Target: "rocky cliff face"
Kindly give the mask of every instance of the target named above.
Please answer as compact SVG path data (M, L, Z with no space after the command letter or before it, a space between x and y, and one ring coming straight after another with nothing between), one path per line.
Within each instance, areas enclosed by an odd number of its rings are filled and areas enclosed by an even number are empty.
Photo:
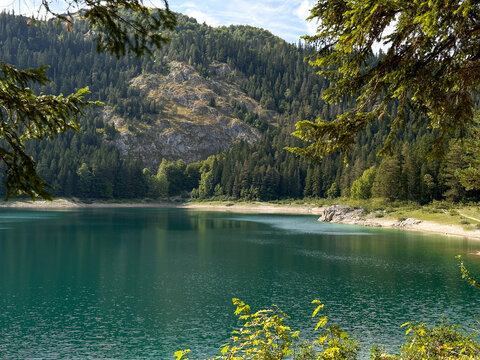
M236 142L242 140L252 143L258 140L260 136L259 131L243 122L233 115L235 106L244 106L247 110L260 116L270 123L275 122L276 114L261 107L254 99L250 98L236 85L239 75L233 73L227 64L218 63L210 65L210 78L204 78L192 67L179 62L171 62L168 74L143 74L131 80L130 86L139 91L142 96L158 104L162 109L156 114L141 114L141 120L133 122L119 116L111 109L104 109L104 119L114 125L118 132L113 141L123 154L141 159L148 168L155 172L163 157L169 160L183 159L187 163L204 159L220 150L228 149Z

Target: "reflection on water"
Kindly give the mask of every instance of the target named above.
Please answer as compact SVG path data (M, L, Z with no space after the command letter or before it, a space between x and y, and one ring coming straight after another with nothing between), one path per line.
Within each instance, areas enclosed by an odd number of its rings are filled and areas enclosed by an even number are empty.
M0 358L171 358L175 350L192 347L194 356L215 356L235 325L231 297L239 297L256 308L276 303L291 315L292 326L311 334L311 299L322 299L330 319L361 339L364 344L363 358L368 358L368 348L373 344L385 344L393 350L403 339L402 323L413 319L437 324L443 314L459 323L471 318L470 312L479 313L479 294L460 278L455 254L463 254L473 272L480 273L478 257L468 255L480 250L480 243L460 239L319 223L316 216L264 215L242 215L168 209L86 209L72 212L0 210L0 243Z

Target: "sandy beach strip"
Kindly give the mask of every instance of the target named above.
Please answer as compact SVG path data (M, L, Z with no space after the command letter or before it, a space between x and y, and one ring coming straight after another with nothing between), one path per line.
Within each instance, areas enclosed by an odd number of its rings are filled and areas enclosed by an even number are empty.
M161 202L99 202L87 203L66 199L57 199L52 201L46 201L42 200L34 201L20 201L4 202L0 203L0 208L20 208L43 209L91 208L179 208L196 210L229 212L244 213L301 214L321 215L323 211L324 207L316 207L292 205L279 205L259 203L257 204L212 204Z
M243 204L235 205L225 205L191 204L186 203L181 208L211 211L219 211L241 213L260 213L269 214L267 213L276 214L292 214L315 215L321 215L325 207L315 207L292 205L280 205L264 204L242 205Z

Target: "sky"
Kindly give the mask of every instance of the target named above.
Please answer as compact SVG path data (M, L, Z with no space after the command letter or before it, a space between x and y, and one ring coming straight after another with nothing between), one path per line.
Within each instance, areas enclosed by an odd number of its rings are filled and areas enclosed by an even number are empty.
M311 34L315 34L315 26L314 22L307 22L306 19L309 15L309 10L314 4L314 0L267 0L263 1L245 0L210 0L198 1L170 0L169 4L172 10L196 18L198 22L204 22L211 26L232 25L249 25L265 29L282 38L289 42L297 43L301 35Z
M309 16L309 9L313 7L315 0L266 0L262 1L248 0L205 0L201 1L183 0L169 0L169 6L173 11L182 13L196 19L200 24L204 22L211 26L234 25L249 25L265 29L291 43L297 43L300 36L315 33L315 23L304 20ZM38 11L41 0L0 0L0 11L13 9L17 14L31 15ZM63 0L51 0L51 7L58 9L65 5ZM158 0L144 0L145 5L152 6L162 3Z

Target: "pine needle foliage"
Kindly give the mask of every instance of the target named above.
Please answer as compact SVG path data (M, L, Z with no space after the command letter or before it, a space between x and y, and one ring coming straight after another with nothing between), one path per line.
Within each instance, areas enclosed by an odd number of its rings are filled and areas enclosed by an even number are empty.
M319 50L309 60L319 73L331 82L330 88L323 93L323 99L329 103L336 103L350 98L351 108L338 116L330 123L320 118L315 121L301 121L297 123L294 135L307 142L307 147L288 148L296 154L310 158L321 158L332 152L348 152L354 143L355 135L377 119L388 122L390 130L382 152L391 152L395 138L405 127L410 114L417 114L408 125L418 129L422 127L434 130L436 140L432 148L438 154L443 152L446 139L450 137L462 137L473 122L474 95L480 84L480 2L471 0L332 0L318 0L312 10L309 19L318 23L317 35L305 37L307 43ZM374 46L382 46L383 52L379 60L372 60ZM398 109L391 113L393 103L398 104Z
M3 140L0 144L0 159L6 167L6 187L7 191L6 199L16 195L26 195L32 198L39 197L46 199L51 199L51 195L48 191L49 185L39 177L35 169L35 162L25 151L25 139L52 139L55 134L71 129L78 130L78 117L82 115L82 107L101 103L84 100L84 96L89 93L88 88L81 89L76 92L65 97L61 95L35 95L28 86L30 82L44 84L48 81L46 74L47 67L43 66L37 69L19 70L13 66L0 62L0 136Z

